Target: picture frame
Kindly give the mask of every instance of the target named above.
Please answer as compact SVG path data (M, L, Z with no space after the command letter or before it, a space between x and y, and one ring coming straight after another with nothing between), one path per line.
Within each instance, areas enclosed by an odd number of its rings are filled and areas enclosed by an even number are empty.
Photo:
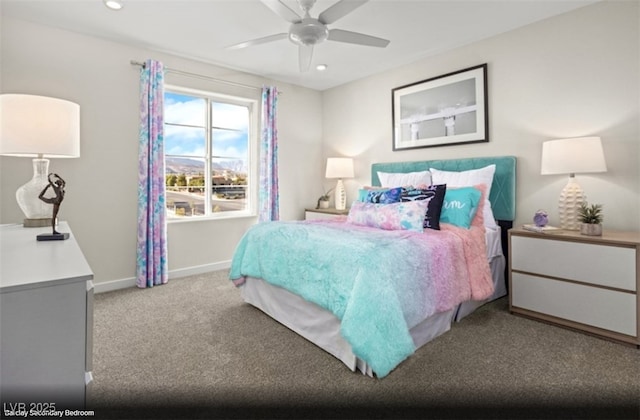
M488 119L487 63L402 86L392 89L393 151L421 148L484 142L489 142Z

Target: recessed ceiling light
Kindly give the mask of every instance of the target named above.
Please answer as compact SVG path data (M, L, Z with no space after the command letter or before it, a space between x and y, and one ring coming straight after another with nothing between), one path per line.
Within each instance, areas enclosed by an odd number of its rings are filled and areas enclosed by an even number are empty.
M316 69L319 71L323 71L327 69L329 67L325 64L320 64L316 66Z
M122 9L123 5L121 1L117 0L104 0L104 4L107 5L105 6L112 10L118 10Z

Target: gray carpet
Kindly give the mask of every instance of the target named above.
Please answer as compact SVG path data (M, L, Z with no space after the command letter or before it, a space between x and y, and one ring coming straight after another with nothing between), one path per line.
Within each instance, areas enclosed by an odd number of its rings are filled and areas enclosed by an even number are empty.
M242 301L239 292L227 279L226 270L169 281L166 285L143 290L134 288L95 295L93 383L88 405L95 410L97 418L558 418L640 418L640 353L637 349L509 314L507 298L488 304L418 351L383 379L373 379L351 371L335 358Z

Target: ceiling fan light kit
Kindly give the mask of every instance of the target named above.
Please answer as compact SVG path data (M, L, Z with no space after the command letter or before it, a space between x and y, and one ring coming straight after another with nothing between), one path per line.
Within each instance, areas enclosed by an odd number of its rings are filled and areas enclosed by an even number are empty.
M329 35L329 31L327 27L321 23L317 19L309 18L304 18L301 22L292 24L289 31L289 39L295 44L299 45L312 46L327 39Z
M299 65L301 73L309 70L311 63L314 46L327 40L360 45L384 48L389 44L389 40L355 32L337 29L330 29L326 26L336 21L367 2L369 0L341 0L329 7L316 18L312 18L309 12L317 0L298 0L298 4L303 13L303 18L280 0L261 0L264 5L291 24L288 34L278 34L247 41L227 47L231 49L238 49L279 40L287 37L293 43L299 46Z

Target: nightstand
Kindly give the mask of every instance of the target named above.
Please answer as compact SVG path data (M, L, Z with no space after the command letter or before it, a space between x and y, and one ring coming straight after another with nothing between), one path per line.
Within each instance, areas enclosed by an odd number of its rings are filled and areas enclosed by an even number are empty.
M640 233L609 231L604 231L602 236L586 236L574 231L560 231L556 233L537 233L516 228L509 231L509 308L512 313L597 335L606 338L632 344L640 348L639 326L640 322L640 301L638 291L640 287Z
M305 208L305 220L324 219L335 219L348 216L349 209L342 210L338 210L334 208L321 209L309 208Z

